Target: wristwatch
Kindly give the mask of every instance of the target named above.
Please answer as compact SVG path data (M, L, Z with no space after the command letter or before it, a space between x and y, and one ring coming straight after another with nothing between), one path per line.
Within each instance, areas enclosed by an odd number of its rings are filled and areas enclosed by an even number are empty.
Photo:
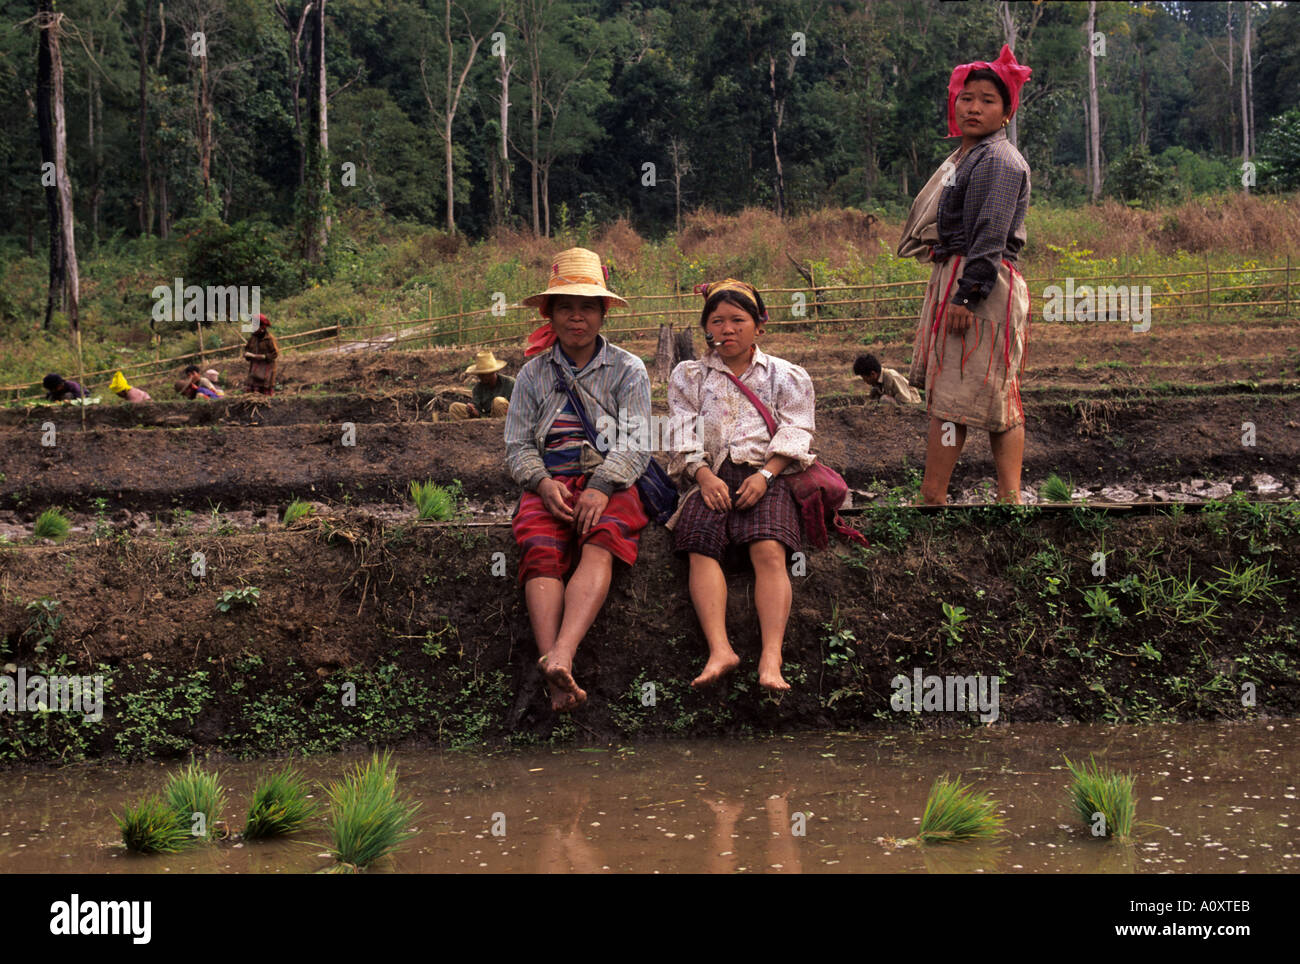
M770 485L775 474L765 468L759 468L759 474L763 476L766 482Z

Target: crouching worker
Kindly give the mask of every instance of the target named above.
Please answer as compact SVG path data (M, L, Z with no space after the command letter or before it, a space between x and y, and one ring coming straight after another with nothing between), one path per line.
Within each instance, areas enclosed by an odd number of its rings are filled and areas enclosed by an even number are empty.
M46 393L46 401L69 401L87 398L87 391L77 382L66 379L55 373L50 373L45 376L42 383Z
M133 403L148 402L152 400L150 395L143 390L130 386L123 373L119 370L114 374L109 387L112 392L128 402Z
M511 528L521 553L519 577L554 711L569 711L583 704L587 694L573 678L574 655L607 597L615 559L630 566L637 558L640 533L649 520L635 484L646 469L650 455L618 436L602 458L582 422L594 427L603 414L625 424L650 417L650 382L643 362L636 356L609 343L599 332L610 306L628 304L606 288L599 255L579 247L559 253L554 262L547 290L522 302L538 308L547 322L531 334L526 354L535 356L518 373L505 424L506 464L513 478L523 489Z
M508 363L496 359L492 350L477 352L475 363L467 368L465 374L477 376L477 384L473 387L473 403L454 402L449 407L450 420L461 420L480 417L502 418L507 415L510 398L515 385L515 379L499 373Z
M871 399L889 398L899 404L921 404L921 396L898 371L890 368L884 368L874 355L859 355L854 363L853 372L871 386Z

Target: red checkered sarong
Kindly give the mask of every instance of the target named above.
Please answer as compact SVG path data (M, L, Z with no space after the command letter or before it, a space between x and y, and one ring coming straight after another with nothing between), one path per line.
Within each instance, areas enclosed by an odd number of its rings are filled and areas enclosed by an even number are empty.
M732 509L726 512L718 512L706 506L698 490L689 496L675 526L674 550L679 553L698 553L723 562L728 546L744 546L760 540L777 540L791 551L800 550L801 538L799 510L785 478L777 476L769 484L768 491L755 505L746 510ZM728 485L734 506L739 485L757 470L751 466L737 466L727 459L715 471L719 478Z
M592 544L607 550L617 559L631 566L637 558L640 532L649 522L635 486L613 492L602 516L585 536L579 535L572 524L555 518L547 509L540 496L531 492L523 492L512 522L512 531L521 551L519 578L521 584L532 578L549 577L563 579L576 564L582 546ZM586 486L587 476L556 476L552 477L567 488L574 502Z

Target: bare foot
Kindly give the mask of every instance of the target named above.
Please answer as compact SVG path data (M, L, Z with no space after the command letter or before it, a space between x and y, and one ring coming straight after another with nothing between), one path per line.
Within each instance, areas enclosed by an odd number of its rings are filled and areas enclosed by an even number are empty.
M791 687L784 679L780 671L781 661L778 657L772 660L761 658L759 663L758 676L760 685L768 689L778 692L788 691Z
M552 709L556 712L569 712L577 705L573 695L548 682L548 689L550 696Z
M694 688L698 688L710 685L718 681L724 676L736 669L740 663L740 657L731 650L728 654L720 655L711 655L700 675L695 678L690 685Z
M538 664L551 687L553 695L553 707L559 710L566 711L574 709L586 701L587 695L585 691L579 687L572 675L569 667L558 663L548 663L548 657L544 656L539 659ZM556 690L562 691L569 696L570 702L561 707L555 707L554 694Z

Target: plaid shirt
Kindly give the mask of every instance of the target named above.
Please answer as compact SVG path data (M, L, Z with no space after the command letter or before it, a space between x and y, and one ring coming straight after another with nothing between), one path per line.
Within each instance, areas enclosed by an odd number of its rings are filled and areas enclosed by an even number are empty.
M1007 139L1005 131L1000 129L982 140L969 151L940 197L937 224L940 241L934 248L935 260L944 260L946 255L966 255L967 261L952 300L953 304L970 306L982 301L994 288L1002 259L1014 262L1025 241L1024 222L1030 195L1030 170L1022 155Z
M514 480L528 491L536 492L538 484L550 477L543 460L548 433L567 400L566 392L557 389L557 364L574 379L575 392L596 432L606 431L599 421L605 415L624 426L647 425L650 417L650 384L644 363L638 357L599 338L596 354L575 378L558 344L528 361L517 374L504 429L507 468ZM647 469L651 453L610 429L616 443L592 474L587 486L607 494L633 485Z

